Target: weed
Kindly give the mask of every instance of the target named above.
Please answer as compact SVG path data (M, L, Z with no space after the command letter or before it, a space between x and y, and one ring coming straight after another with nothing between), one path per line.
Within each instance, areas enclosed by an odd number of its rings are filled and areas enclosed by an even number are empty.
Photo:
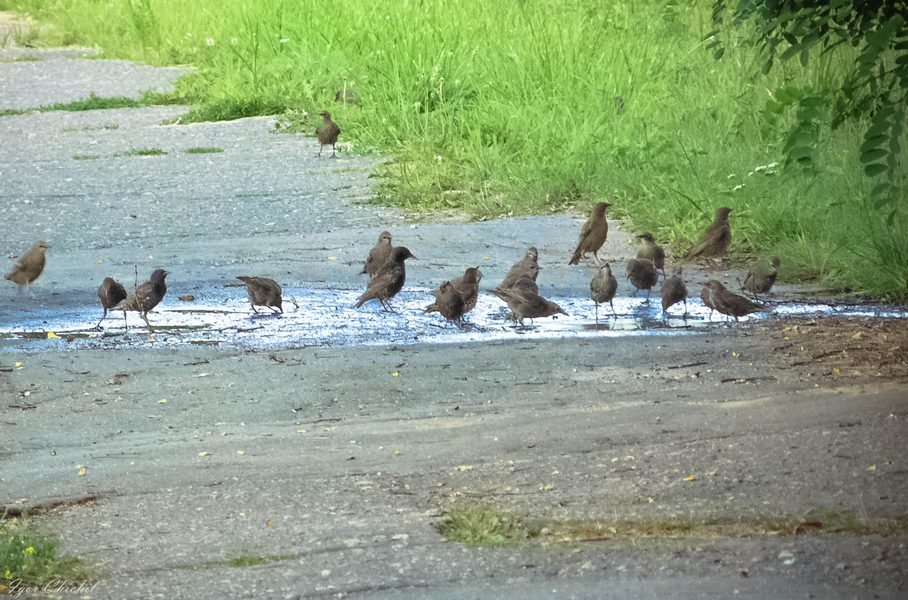
M524 524L520 518L505 512L490 507L478 506L454 508L447 513L445 519L437 525L437 529L442 536L451 541L457 541L472 546L508 546L520 544L529 539L533 533Z
M224 148L214 147L190 147L183 150L185 154L201 154L220 153L224 152Z
M81 155L77 154L72 156L73 161L74 160L96 160L102 158L100 155Z
M116 153L113 155L119 157L134 156L159 156L168 154L165 151L157 148L134 148L126 151Z
M14 518L0 521L0 592L5 588L14 593L14 586L20 589L43 586L54 581L86 582L97 577L81 560L74 557L59 554L57 538L39 532L30 519Z

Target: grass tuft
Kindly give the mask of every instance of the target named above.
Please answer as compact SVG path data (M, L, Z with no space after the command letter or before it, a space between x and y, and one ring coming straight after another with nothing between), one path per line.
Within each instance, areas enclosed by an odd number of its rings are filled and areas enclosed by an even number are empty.
M96 574L77 558L59 554L59 541L52 536L40 533L30 520L18 518L0 521L0 592L5 589L15 595L16 588L39 587L55 581L63 581L76 583L87 582L97 578Z
M450 541L456 541L471 546L511 546L520 544L528 540L532 534L520 518L494 508L479 506L455 508L448 512L445 517L437 526L438 533Z
M184 149L183 153L190 154L201 154L220 153L224 152L224 149L219 147L191 147Z
M113 155L119 157L132 156L159 156L168 154L165 151L157 148L134 148L126 151L116 153Z
M82 155L78 154L72 156L73 161L74 160L97 160L101 158L103 158L99 155Z

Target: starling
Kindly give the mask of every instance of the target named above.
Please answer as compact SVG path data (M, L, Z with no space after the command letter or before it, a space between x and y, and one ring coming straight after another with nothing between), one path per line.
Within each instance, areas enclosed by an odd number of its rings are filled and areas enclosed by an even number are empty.
M353 89L345 88L336 91L335 96L335 102L343 102L344 104L361 105L361 97Z
M723 314L734 317L735 321L740 317L751 313L765 310L764 306L755 303L743 296L734 293L728 290L722 283L717 280L711 280L706 283L711 293L711 299L717 311Z
M371 279L388 258L391 252L392 247L391 242L391 234L387 231L382 231L375 246L370 251L361 274L367 274Z
M5 278L19 285L18 291L21 292L23 288L27 290L29 285L39 277L43 271L46 263L45 250L50 247L43 240L36 243L21 257L16 265L10 272L6 274Z
M106 277L98 289L98 297L102 305L104 311L101 319L95 327L100 330L100 326L107 314L108 310L113 308L122 302L128 295L123 285L110 277ZM126 316L124 310L124 321L126 321Z
M723 257L731 243L732 236L728 216L732 209L725 207L717 209L715 219L707 228L703 233L698 244L691 249L687 256L688 259L698 257L719 259Z
M655 266L651 260L637 258L628 260L627 267L627 278L635 287L634 296L641 289L647 289L647 296L646 301L648 304L652 287L658 282L658 274Z
M322 123L317 127L315 132L318 138L320 144L320 148L318 156L320 157L324 145L332 145L332 153L331 158L336 158L335 144L341 131L337 124L332 121L330 113L325 111L319 113L323 118Z
M781 262L778 257L774 256L770 258L762 258L752 263L746 275L742 289L751 293L756 299L760 299L758 295L768 293L774 284L778 274L778 268Z
M710 288L705 284L701 289L700 296L703 303L706 306L710 309L709 320L711 321L713 313L716 307L712 300L712 296Z
M399 293L405 283L405 260L409 258L417 258L405 247L399 246L393 248L388 259L378 271L368 285L366 290L358 299L355 306L359 308L370 299L378 299L385 310L391 311L389 300Z
M601 264L597 253L607 239L608 229L608 223L605 216L610 204L605 202L601 202L596 204L589 218L582 227L577 246L569 262L570 265L577 264L581 258L589 252L593 253L596 260L597 264Z
M511 287L512 288L488 290L507 303L517 321L523 326L523 319L528 318L532 319L551 316L559 313L567 315L559 305L545 299L538 294Z
M500 289L506 289L512 287L517 280L523 277L529 277L533 282L537 279L539 270L538 261L538 250L532 246L527 249L526 254L523 259L514 264L498 287Z
M687 307L686 303L687 297L687 289L682 277L682 268L677 265L673 274L664 280L661 290L662 303L663 313L667 312L668 308L679 302L683 302L685 310L683 314L687 315Z
M465 302L463 297L460 293L450 281L446 281L441 284L439 289L432 292L436 299L434 303L426 308L424 312L438 312L446 319L456 323L460 322L465 313Z
M471 267L466 269L462 276L453 280L452 284L462 297L464 302L464 314L470 312L475 306L478 300L479 288L479 283L482 277L481 272L478 267Z
M596 323L598 324L598 306L600 303L609 302L614 316L617 316L613 304L613 299L617 290L617 281L613 274L609 262L600 267L590 283L591 297L595 304Z
M539 288L536 282L528 275L522 275L507 288L500 287L497 289L516 289L525 293L538 294L539 292Z
M133 294L129 294L119 306L123 311L136 311L141 313L141 317L150 328L150 324L147 318L147 314L162 301L167 291L167 286L164 278L170 273L160 268L153 271L148 281L138 286Z
M274 280L269 278L252 276L238 276L237 279L242 281L246 284L248 298L252 306L253 312L257 314L256 306L266 306L276 313L282 313L282 287Z
M635 237L642 239L642 244L637 253L636 257L648 259L653 262L656 268L664 274L665 251L655 242L653 235L649 232L645 232Z

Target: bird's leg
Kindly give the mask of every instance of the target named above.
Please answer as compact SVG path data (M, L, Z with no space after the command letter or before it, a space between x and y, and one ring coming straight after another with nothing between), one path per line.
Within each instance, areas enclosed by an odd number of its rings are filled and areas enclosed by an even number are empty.
M258 314L258 311L256 309L254 304L252 303L251 302L251 307L254 313L257 314Z
M123 312L124 318L124 325L125 331L128 331L128 323L127 316L127 312L124 308Z
M650 287L647 291L647 295L644 303L648 305L650 301L651 289Z
M596 302L595 305L595 323L598 329L598 302Z
M320 148L318 153L317 156L318 157L322 156L321 155L322 150L323 146L324 145L320 144Z
M141 315L141 317L144 321L149 329L151 329L151 327L150 323L147 318L147 312L142 312Z
M270 306L268 307L276 314L281 314L283 313L282 308Z
M613 314L614 317L617 318L617 314L614 308L612 299L611 301L610 299L610 304Z
M593 252L597 267L601 267L602 263L598 255L597 251L595 251Z
M331 158L337 158L336 153L335 145L333 143L332 146L332 153Z
M103 317L99 321L94 328L96 330L101 330L101 321L102 323L104 319L106 316L107 310L105 307Z

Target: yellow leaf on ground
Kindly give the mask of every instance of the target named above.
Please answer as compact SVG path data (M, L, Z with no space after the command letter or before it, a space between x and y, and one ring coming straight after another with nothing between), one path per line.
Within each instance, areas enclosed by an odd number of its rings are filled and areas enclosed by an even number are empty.
M81 476L85 476L87 473L87 469L83 466L80 465L78 468L78 475Z
M162 399L158 400L159 405L160 404L164 404L168 403L168 400L166 399Z
M236 451L236 454L241 456L245 456L246 455L246 451L241 449Z
M867 471L876 471L877 468L876 465L872 465L866 468Z
M59 339L60 336L59 336L55 333L51 331L52 332L47 332L47 339Z
M394 371L391 373L392 377L399 377L399 373L398 371Z
M688 475L682 480L687 481L694 481L698 478L696 476L692 475Z
M647 497L647 502L650 504L654 503L654 499L651 497Z
M205 457L210 456L211 453L207 451L202 451L198 453L199 458L200 457Z
M476 468L472 465L460 465L454 468L456 469L456 470L461 472L474 470L472 469Z

